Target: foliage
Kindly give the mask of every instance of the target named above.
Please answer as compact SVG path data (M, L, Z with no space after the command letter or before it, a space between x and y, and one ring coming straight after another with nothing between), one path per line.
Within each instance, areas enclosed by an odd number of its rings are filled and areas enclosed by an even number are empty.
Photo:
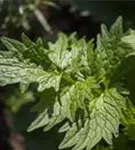
M0 51L0 85L4 86L9 84L20 83L20 88L22 92L26 92L29 88L29 86L36 86L37 90L34 93L38 99L32 110L38 112L38 116L31 124L28 129L29 132L39 128L44 127L43 131L47 131L57 125L62 125L59 130L59 132L66 132L65 136L58 149L70 148L73 150L84 150L82 149L90 150L97 145L96 149L103 149L97 146L104 141L109 145L113 145L113 137L118 138L120 130L120 125L124 126L125 133L130 135L131 125L134 127L134 114L128 104L131 103L129 90L126 85L127 79L127 75L132 67L125 67L126 60L135 55L135 36L134 31L124 33L122 26L122 19L120 16L115 23L114 23L109 31L104 24L101 27L101 33L97 37L96 47L94 45L93 40L86 42L85 38L77 39L75 34L68 36L62 33L58 34L58 40L54 43L49 42L47 46L40 38L35 43L29 39L26 35L22 34L23 43L5 37L1 38L2 41L7 48L7 50ZM106 149L113 149L110 147Z

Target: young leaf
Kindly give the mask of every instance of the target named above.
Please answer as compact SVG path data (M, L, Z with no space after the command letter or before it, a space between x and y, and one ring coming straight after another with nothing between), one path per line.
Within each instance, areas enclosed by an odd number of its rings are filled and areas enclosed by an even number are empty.
M12 55L16 56L20 59L22 59L22 53L27 49L25 45L22 43L16 40L5 37L2 37L1 40L2 42L10 52L11 54L12 52Z
M61 35L60 33L57 41L55 44L49 43L49 50L50 48L49 54L48 56L51 61L60 68L63 69L68 66L69 62L70 62L71 54L71 53L68 49L68 40L67 36L61 33Z

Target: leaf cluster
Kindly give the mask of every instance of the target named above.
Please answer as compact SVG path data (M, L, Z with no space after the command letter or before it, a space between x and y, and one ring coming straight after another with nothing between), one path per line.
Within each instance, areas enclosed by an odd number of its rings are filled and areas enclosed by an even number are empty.
M130 128L135 121L124 121L128 118L130 120L135 119L134 114L127 103L131 103L129 90L126 86L126 74L133 68L128 66L124 68L126 60L135 55L135 36L134 31L124 32L123 30L122 19L120 16L113 25L109 31L105 25L101 25L101 34L97 35L96 47L94 44L93 39L87 42L85 38L77 39L75 34L68 36L62 33L59 34L55 43L49 42L47 46L45 44L40 38L35 43L29 39L26 35L22 35L23 43L5 37L1 38L2 41L7 48L7 50L0 51L0 85L4 86L9 84L20 83L20 88L22 92L27 91L32 83L37 83L37 93L39 100L31 110L38 112L38 116L31 124L28 129L29 132L39 128L44 127L43 131L48 131L56 125L61 123L62 125L59 130L59 132L66 132L65 136L59 147L60 149L69 148L69 147L73 150L84 150L82 149L90 150L93 148L102 140L111 145L113 144L113 138L119 137L120 128L120 124L125 126L125 133L129 133Z

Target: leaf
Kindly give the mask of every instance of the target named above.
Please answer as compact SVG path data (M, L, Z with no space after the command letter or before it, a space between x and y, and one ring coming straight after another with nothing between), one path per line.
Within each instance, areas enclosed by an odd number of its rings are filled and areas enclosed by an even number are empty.
M98 88L98 86L95 82L95 79L93 78L89 78L84 81L82 82L77 82L72 86L68 88L65 88L61 94L60 96L61 106L61 112L64 117L70 119L68 120L74 121L76 116L76 113L79 108L84 110L87 109L87 105L86 107L85 102L87 99L88 101L92 100L93 96L92 91L92 89L94 89Z
M61 76L53 73L49 73L43 70L42 67L37 66L34 64L33 64L26 62L21 62L16 58L4 58L4 57L0 55L0 85L3 86L9 84L17 83L25 84L29 84L33 82L35 82L39 83L38 87L38 91L42 91L45 89L53 87L57 92L59 88L60 80Z
M61 35L60 33L57 41L55 44L49 43L49 47L50 51L49 49L49 54L48 56L51 61L60 68L63 69L67 67L70 61L71 55L71 53L68 49L68 38L65 36L67 35L65 35L61 33Z
M110 78L116 78L117 75L115 73L117 67L123 63L124 59L132 52L133 52L130 47L123 43L125 42L121 41L126 37L126 35L123 31L123 24L122 19L120 16L112 26L109 32L105 25L102 25L101 28L101 34L97 36L96 59L95 63L95 67L97 71L97 75L96 75L99 80L103 80L102 79L108 84L110 82Z
M64 89L60 96L60 103L57 99L57 96L56 99L57 100L53 100L54 106L53 108L50 108L50 104L49 104L52 100L51 96L48 96L46 95L46 98L49 97L50 99L49 102L48 101L44 100L40 100L38 104L38 105L33 109L38 111L39 105L41 105L46 109L39 113L39 114L36 120L33 121L28 130L29 131L31 131L40 127L42 127L46 125L45 130L47 130L51 128L55 125L60 122L66 118L70 119L72 122L75 118L76 112L79 107L85 108L86 106L82 103L84 103L85 98L91 98L91 89L88 89L88 86L92 88L97 88L97 86L95 84L95 80L93 79L87 79L85 82L81 83L79 83L79 82L69 88ZM51 109L51 115L48 111ZM47 94L49 92L45 93ZM52 98L54 99L54 97ZM41 109L41 106L40 107Z
M23 32L22 36L22 40L24 44L26 47L30 47L33 43L28 37L29 36L26 36Z
M54 104L53 111L51 115L49 115L48 110L49 112L49 107L45 109L42 113L40 113L38 117L32 122L27 131L29 132L41 127L44 127L45 125L44 131L48 131L49 130L57 124L63 121L65 119L61 116L60 109L60 105L58 101L57 100Z
M123 35L123 20L121 16L119 16L115 22L111 27L110 31L111 35L115 36L117 38L121 38Z
M120 95L116 90L115 88L113 89L108 90L100 96L90 102L89 109L90 107L90 120L89 118L85 120L84 126L83 126L80 128L77 127L77 123L73 123L70 128L67 128L66 134L64 139L59 148L61 149L70 147L75 146L71 149L74 150L82 150L85 148L88 150L92 149L102 138L109 144L112 145L112 140L113 134L116 138L118 136L119 130L120 118L122 113L122 109L126 107L126 102L125 98Z
M86 43L85 39L81 38L83 39L78 40L74 41L76 40L71 41L73 42L71 45L71 51L70 51L72 56L71 58L71 62L70 62L67 70L78 75L82 78L84 78L84 74L88 74L91 75L93 71L94 65L94 61L93 61L95 58L93 50L93 42L92 40L87 43Z
M125 44L129 45L134 51L135 49L135 31L134 30L130 30L130 34L122 38L122 42Z
M15 56L18 56L22 58L21 54L22 56L22 52L23 52L27 49L24 44L16 40L5 37L2 37L1 39L2 43L6 46L8 50L15 54L17 55Z
M6 46L9 51L5 51L12 54L12 57L16 57L22 61L22 60L27 59L31 61L32 63L36 63L38 65L42 65L47 68L48 64L49 66L48 61L45 47L44 49L43 43L39 45L37 42L37 44L33 42L24 34L22 34L22 39L23 43L20 42L16 40L10 38L2 37L1 39L2 43Z

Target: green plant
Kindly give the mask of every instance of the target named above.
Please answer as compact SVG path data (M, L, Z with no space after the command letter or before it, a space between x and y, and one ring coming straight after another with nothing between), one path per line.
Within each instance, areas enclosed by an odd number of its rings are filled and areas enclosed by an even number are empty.
M36 86L37 90L34 93L38 99L32 110L38 112L38 116L31 124L28 129L29 132L39 128L44 127L44 131L48 131L56 125L61 123L62 125L58 132L66 132L64 139L59 147L61 149L70 147L73 150L84 150L82 149L90 150L96 146L96 149L105 149L103 140L111 146L113 143L113 137L117 138L119 136L119 132L126 133L128 136L128 131L134 129L134 124L130 125L134 115L133 110L131 107L132 102L129 85L127 85L128 75L134 67L134 63L129 63L130 58L135 56L135 33L132 29L127 32L123 32L122 23L122 19L120 16L112 26L109 32L104 24L101 27L101 34L98 34L95 49L94 46L93 40L86 42L85 38L77 39L75 34L68 36L62 33L59 34L58 39L55 43L49 42L47 46L40 38L35 43L29 39L26 35L22 35L23 43L6 37L0 38L8 50L0 51L0 85L4 86L9 84L20 83L20 88L22 92L27 91L30 85ZM119 125L123 125L124 130L120 130ZM38 83L37 85L30 83ZM106 149L113 149L110 147Z

